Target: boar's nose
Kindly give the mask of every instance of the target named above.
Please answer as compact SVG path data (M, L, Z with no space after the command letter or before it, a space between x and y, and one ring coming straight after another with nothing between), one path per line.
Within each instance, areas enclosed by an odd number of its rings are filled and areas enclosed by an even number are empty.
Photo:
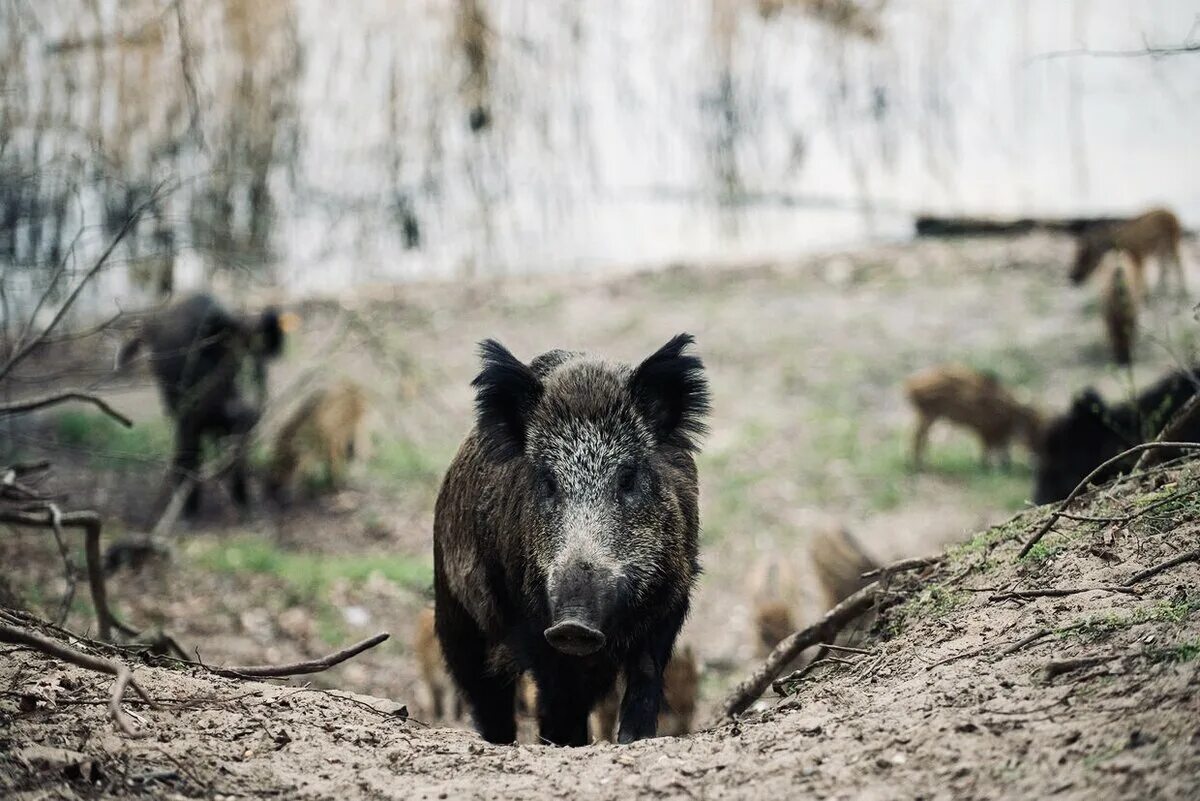
M545 630L544 635L549 644L557 650L573 656L586 656L597 652L604 646L606 639L603 633L576 619L569 619L558 623Z

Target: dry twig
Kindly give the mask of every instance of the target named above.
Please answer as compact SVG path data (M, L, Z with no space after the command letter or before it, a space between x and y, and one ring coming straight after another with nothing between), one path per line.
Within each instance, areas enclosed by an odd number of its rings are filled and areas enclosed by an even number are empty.
M1089 484L1097 475L1130 456L1150 450L1175 448L1173 449L1200 450L1200 443L1174 442L1162 441L1139 444L1109 459L1091 471L1085 478L1081 480L1066 498L1026 543L1018 554L1018 558L1024 558L1029 552L1053 526L1073 501Z
M104 400L92 394L78 390L70 390L49 395L0 405L0 417L16 414L26 413L74 400L91 403L102 411L128 428L133 427L133 421L113 408Z
M1072 588L1053 588L1009 591L994 594L988 600L995 601L1015 599L1023 600L1041 597L1061 597L1091 591L1111 592L1137 595L1137 591L1125 586L1096 585Z
M862 573L860 578L869 579L884 575L891 575L897 573L921 569L941 562L944 557L940 555L909 558Z
M1152 577L1180 564L1191 561L1200 561L1200 549L1193 550L1180 554L1160 564L1137 573L1125 582L1125 586L1127 587Z
M384 631L349 647L319 659L299 662L276 666L267 665L253 666L214 667L204 666L207 670L221 676L237 678L260 678L283 677L321 672L349 659L387 640L390 635Z
M109 703L110 714L117 725L127 736L137 738L146 736L147 732L139 730L131 724L121 705L125 690L130 686L151 708L156 707L153 701L134 680L128 667L117 662L88 654L62 643L46 638L31 631L0 623L0 641L25 646L79 667L115 676Z

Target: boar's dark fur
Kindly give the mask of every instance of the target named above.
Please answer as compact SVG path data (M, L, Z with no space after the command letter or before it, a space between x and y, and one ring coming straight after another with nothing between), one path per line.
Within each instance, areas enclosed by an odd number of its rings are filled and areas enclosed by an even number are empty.
M1035 480L1034 500L1042 504L1064 499L1093 469L1130 447L1154 439L1179 408L1196 393L1200 372L1175 371L1128 402L1109 407L1094 389L1086 389L1074 401L1070 410L1050 423L1042 443ZM1132 468L1137 459L1137 454L1113 466L1095 478L1094 483L1101 484ZM1200 434L1200 424L1193 424L1178 435L1185 441L1194 441Z
M701 360L685 352L693 338L680 334L634 369L577 353L551 351L524 365L495 340L481 344L483 368L476 380L477 419L447 473L437 501L434 529L436 627L449 670L470 706L478 731L490 742L515 741L514 695L520 673L530 671L537 686L540 737L559 745L586 745L590 710L611 691L620 670L627 680L621 707L619 742L654 736L663 692L663 673L688 610L690 592L698 573L698 490L694 454L709 406Z
M125 366L139 350L145 349L168 413L175 422L175 454L171 480L177 485L199 470L203 440L246 434L256 423L266 394L266 361L281 354L285 336L278 311L271 307L253 316L235 316L209 294L199 293L185 298L151 315L138 334L123 345L117 357L117 367ZM230 471L231 495L239 507L248 503L245 462L239 458ZM249 364L257 398L253 401L246 400L237 379ZM200 488L194 486L187 498L184 513L190 515L199 510Z

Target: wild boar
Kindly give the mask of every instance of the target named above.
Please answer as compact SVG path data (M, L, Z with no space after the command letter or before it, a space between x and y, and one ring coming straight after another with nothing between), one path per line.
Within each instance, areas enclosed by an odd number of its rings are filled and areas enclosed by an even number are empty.
M823 610L829 610L870 582L862 577L863 573L876 569L878 565L865 551L848 529L839 526L819 529L809 541L809 554L823 597Z
M686 645L677 648L667 664L663 678L663 704L658 714L657 736L683 736L691 731L698 696L700 675L696 659L691 647ZM591 720L594 741L612 741L616 733L620 696L624 683L622 675L607 697L596 707Z
M1125 259L1121 258L1109 267L1102 298L1102 312L1108 337L1116 363L1123 366L1131 365L1140 306L1142 299L1139 285Z
M528 670L537 684L539 737L556 745L586 745L589 712L612 688L619 671L625 675L618 739L623 744L654 735L663 692L663 674L689 607L691 590L698 575L698 487L694 458L710 403L701 359L687 352L692 336L678 335L635 368L578 353L554 350L525 365L493 339L481 344L483 368L476 379L476 422L449 468L436 503L434 529L434 577L437 631L450 672L463 694L482 737L493 743L512 743L515 737L514 696L518 675Z
M974 431L982 443L982 462L986 466L991 456L997 453L1003 466L1009 463L1009 443L1014 438L1021 438L1031 451L1036 452L1041 436L1042 418L1036 409L1019 401L1003 387L996 377L959 364L948 364L924 369L910 376L904 386L907 397L917 412L918 421L913 440L913 463L916 470L921 468L930 428L935 422L943 418Z
M361 385L349 380L341 380L327 387L317 389L309 395L283 425L275 438L275 447L267 481L270 494L278 500L290 493L295 477L315 464L325 464L331 489L339 489L344 483L347 464L361 449L362 431L367 409L366 393Z
M421 673L423 692L422 705L431 716L433 722L454 722L462 717L458 694L449 676L435 629L435 614L433 608L426 607L418 615L414 643L414 647Z
M791 560L773 554L759 558L747 582L752 589L754 605L755 654L764 658L779 642L797 629L797 613L806 607L801 583L797 577Z
M256 315L234 315L213 297L204 293L191 295L150 315L140 331L122 346L115 361L118 369L125 367L141 349L145 349L168 413L175 422L175 453L171 477L175 486L198 473L204 441L243 435L257 423L267 392L267 362L281 355L286 334L295 326L296 315L269 308ZM230 472L231 496L237 505L245 507L249 500L244 459L237 459ZM190 490L183 510L186 516L198 511L201 500L199 485ZM238 378L249 367L255 398L246 401Z
M1085 230L1078 236L1076 255L1070 275L1072 283L1080 284L1098 267L1105 254L1111 251L1123 251L1131 260L1131 277L1140 294L1145 294L1144 262L1147 257L1156 256L1160 264L1158 287L1160 291L1165 289L1168 270L1175 273L1181 293L1187 292L1179 248L1182 229L1176 214L1164 208L1156 208L1126 221L1099 224Z
M1172 372L1130 401L1109 406L1094 389L1088 388L1076 397L1070 409L1048 425L1035 470L1034 501L1039 504L1062 500L1095 468L1132 446L1154 439L1179 408L1195 394L1200 383L1200 372L1195 370ZM1136 455L1113 466L1094 479L1094 484L1102 484L1131 469L1138 459ZM1192 424L1178 434L1182 441L1195 441L1200 435L1200 424Z

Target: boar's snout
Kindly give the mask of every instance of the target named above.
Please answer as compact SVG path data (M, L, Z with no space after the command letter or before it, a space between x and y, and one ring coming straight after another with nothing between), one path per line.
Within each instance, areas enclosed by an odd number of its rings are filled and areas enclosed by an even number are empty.
M577 656L591 655L604 647L607 638L603 632L604 625L610 615L616 591L616 579L611 571L582 560L569 563L552 582L549 590L552 624L543 634L552 647L564 653Z
M576 619L571 619L560 622L545 630L544 635L551 646L564 653L575 656L587 656L600 650L607 640L603 633Z

